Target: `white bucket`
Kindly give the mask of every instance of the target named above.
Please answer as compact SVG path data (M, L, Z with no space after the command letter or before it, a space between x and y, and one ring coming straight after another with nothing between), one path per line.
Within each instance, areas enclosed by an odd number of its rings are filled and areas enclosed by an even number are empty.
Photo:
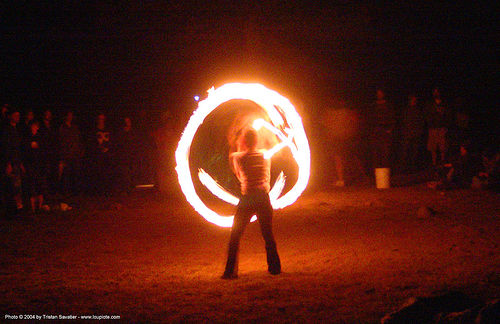
M386 189L390 188L390 168L375 168L375 172L376 186L377 189Z

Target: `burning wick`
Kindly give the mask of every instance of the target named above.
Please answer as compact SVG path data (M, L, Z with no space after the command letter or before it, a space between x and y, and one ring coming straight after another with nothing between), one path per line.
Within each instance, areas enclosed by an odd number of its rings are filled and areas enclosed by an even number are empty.
M287 132L291 135L286 136L278 129L271 124L262 119L256 119L253 123L252 127L257 131L264 127L268 129L280 138L283 141L272 148L264 152L264 159L269 159L276 153L288 145L292 150L297 149L292 146L293 133L292 135L289 131ZM291 130L288 127L287 130Z

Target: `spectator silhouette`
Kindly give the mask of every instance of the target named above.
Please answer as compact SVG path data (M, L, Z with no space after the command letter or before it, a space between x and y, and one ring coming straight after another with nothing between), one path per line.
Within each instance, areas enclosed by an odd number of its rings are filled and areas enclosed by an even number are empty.
M1 109L0 120L0 132L9 125L9 113L10 107L8 104L4 104Z
M392 152L391 152L393 137L393 132L395 124L395 112L393 106L386 98L385 92L380 88L376 90L376 99L371 108L371 117L372 129L370 141L371 145L372 158L373 168L390 168L391 164Z
M39 130L45 144L45 155L44 159L45 163L45 169L47 180L48 189L50 193L55 193L57 184L57 151L56 149L58 136L57 135L57 131L53 124L53 115L51 109L46 109L43 114L43 119Z
M41 210L44 201L45 179L45 174L43 164L45 156L44 151L45 144L43 142L44 138L39 133L40 125L38 121L33 121L30 126L30 131L24 140L23 147L24 159L23 159L26 172L26 181L24 188L30 198L31 210L34 214L37 210Z
M81 167L81 160L84 154L79 127L74 122L74 115L72 111L68 111L65 116L63 124L59 127L59 148L58 178L59 190L65 194L77 194L81 189L80 185Z
M142 184L154 184L157 179L156 176L157 171L155 161L157 158L156 147L153 135L155 118L151 118L146 109L140 109L138 115L138 122L136 127L138 142L140 144L137 148L137 158L139 167L137 171L137 180Z
M109 194L111 189L112 181L113 177L112 176L114 171L112 167L112 142L111 133L106 124L106 116L102 113L96 117L96 126L91 134L89 146L90 159L91 161L90 170L92 182L92 187L94 193L103 194Z
M412 92L408 97L408 103L403 111L402 122L402 129L401 133L402 137L403 160L407 171L417 171L421 159L420 154L420 149L425 129L425 121L423 112L418 102L417 96Z
M32 109L28 109L30 110L27 110L24 116L24 119L22 123L20 123L20 130L23 137L27 137L30 136L31 132L31 125L34 121L35 119L35 115Z
M118 133L116 144L116 158L118 165L119 175L120 173L119 181L120 190L126 191L130 191L134 186L133 180L136 174L136 154L137 138L135 130L132 126L132 121L130 117L126 116L123 120L123 124Z
M471 140L470 116L466 109L465 104L465 98L458 96L454 101L453 110L454 110L452 122L450 124L449 137L448 135L449 143L449 154L454 155L458 154L459 147L461 143Z
M448 143L447 139L449 122L449 108L443 100L440 92L438 88L434 88L432 93L433 99L427 104L425 113L428 130L428 134L427 149L431 154L433 167L437 167L438 163L442 163L446 160L446 156L448 148ZM440 158L438 161L438 152Z
M2 136L2 148L3 154L2 169L5 176L5 184L6 202L8 206L9 212L13 214L18 212L23 209L22 194L22 175L24 172L24 166L22 162L22 137L18 128L18 124L20 120L20 113L17 109L13 108L8 113L9 119L9 123L4 130Z

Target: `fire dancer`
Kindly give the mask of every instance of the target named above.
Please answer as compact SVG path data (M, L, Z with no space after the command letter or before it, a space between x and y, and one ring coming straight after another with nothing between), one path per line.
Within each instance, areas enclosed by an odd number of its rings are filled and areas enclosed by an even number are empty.
M240 183L242 196L238 205L233 224L230 237L227 262L222 279L232 279L237 278L238 265L237 263L239 246L240 240L245 228L254 214L257 216L265 243L267 255L268 271L274 275L281 273L281 266L272 230L272 218L273 210L269 199L270 181L270 171L271 163L270 159L265 159L263 152L257 149L258 135L255 130L250 129L243 135L243 151L232 153L230 156L230 164Z

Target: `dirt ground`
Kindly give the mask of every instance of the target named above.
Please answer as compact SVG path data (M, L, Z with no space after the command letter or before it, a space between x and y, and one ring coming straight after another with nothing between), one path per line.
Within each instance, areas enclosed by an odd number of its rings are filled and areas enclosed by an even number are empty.
M500 278L500 195L488 192L463 190L442 193L420 185L380 191L369 187L309 189L294 205L275 213L274 228L283 269L281 276L267 274L264 244L256 222L248 227L242 240L238 280L225 281L220 279L224 267L229 230L208 223L191 208L183 197L140 192L128 197L102 198L76 198L69 202L75 209L66 212L54 211L39 216L1 221L0 309L3 322L6 314L119 315L124 322L235 322L292 322L377 323L384 314L396 310L407 298L454 290L485 300L499 298ZM417 213L421 207L429 207L433 213Z

